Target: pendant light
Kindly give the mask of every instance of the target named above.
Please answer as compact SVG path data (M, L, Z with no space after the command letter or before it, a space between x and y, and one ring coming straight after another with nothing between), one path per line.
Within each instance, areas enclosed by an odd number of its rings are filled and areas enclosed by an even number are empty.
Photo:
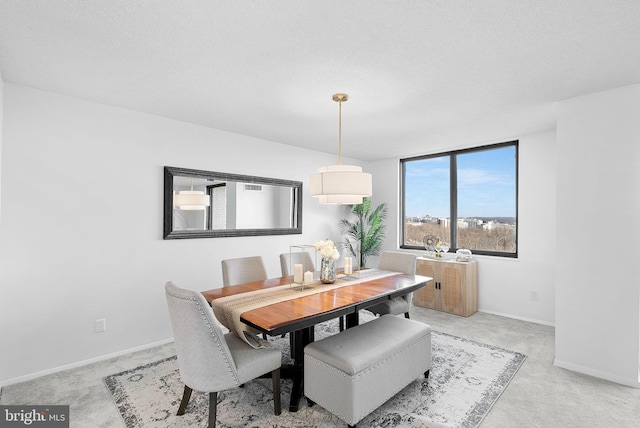
M372 181L371 174L363 173L360 166L342 165L342 103L348 100L348 94L338 93L333 95L333 100L339 103L339 131L338 164L319 168L318 173L310 175L310 195L317 198L321 204L345 204L354 205L361 204L364 197L371 196L372 192Z
M203 210L210 205L209 196L202 191L193 191L193 178L191 178L191 190L185 191L179 191L177 195L174 195L174 207L178 206L177 207L182 210L187 210L191 211L198 210Z

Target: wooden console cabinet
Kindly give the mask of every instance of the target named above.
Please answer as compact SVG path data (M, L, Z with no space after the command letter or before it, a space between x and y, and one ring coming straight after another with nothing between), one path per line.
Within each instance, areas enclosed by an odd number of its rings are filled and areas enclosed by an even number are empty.
M416 274L434 278L426 286L413 293L413 304L424 307L467 317L476 312L478 307L477 266L477 261L461 262L446 259L438 260L418 257L416 264Z

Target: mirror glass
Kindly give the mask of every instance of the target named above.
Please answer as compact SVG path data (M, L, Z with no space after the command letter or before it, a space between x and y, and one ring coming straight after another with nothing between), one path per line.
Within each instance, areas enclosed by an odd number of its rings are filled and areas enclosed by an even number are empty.
M172 167L164 166L164 239L296 234L302 233L302 182Z

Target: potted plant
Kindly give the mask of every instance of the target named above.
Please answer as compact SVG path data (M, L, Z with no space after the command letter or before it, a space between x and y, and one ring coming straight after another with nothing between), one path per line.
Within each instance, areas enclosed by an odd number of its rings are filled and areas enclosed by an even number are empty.
M352 206L351 212L357 216L354 222L344 217L340 222L340 230L345 236L344 246L356 257L358 256L357 248L354 248L354 242L359 243L360 247L359 256L360 267L366 267L367 256L379 256L381 246L386 233L386 227L383 222L387 215L387 208L386 203L381 203L374 210L372 207L371 198L365 197L362 204Z

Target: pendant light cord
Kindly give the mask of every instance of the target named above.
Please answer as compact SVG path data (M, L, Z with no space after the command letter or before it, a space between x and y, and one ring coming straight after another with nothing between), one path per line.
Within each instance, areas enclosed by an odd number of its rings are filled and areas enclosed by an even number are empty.
M339 103L339 142L338 161L338 165L342 165L342 98L338 101Z

